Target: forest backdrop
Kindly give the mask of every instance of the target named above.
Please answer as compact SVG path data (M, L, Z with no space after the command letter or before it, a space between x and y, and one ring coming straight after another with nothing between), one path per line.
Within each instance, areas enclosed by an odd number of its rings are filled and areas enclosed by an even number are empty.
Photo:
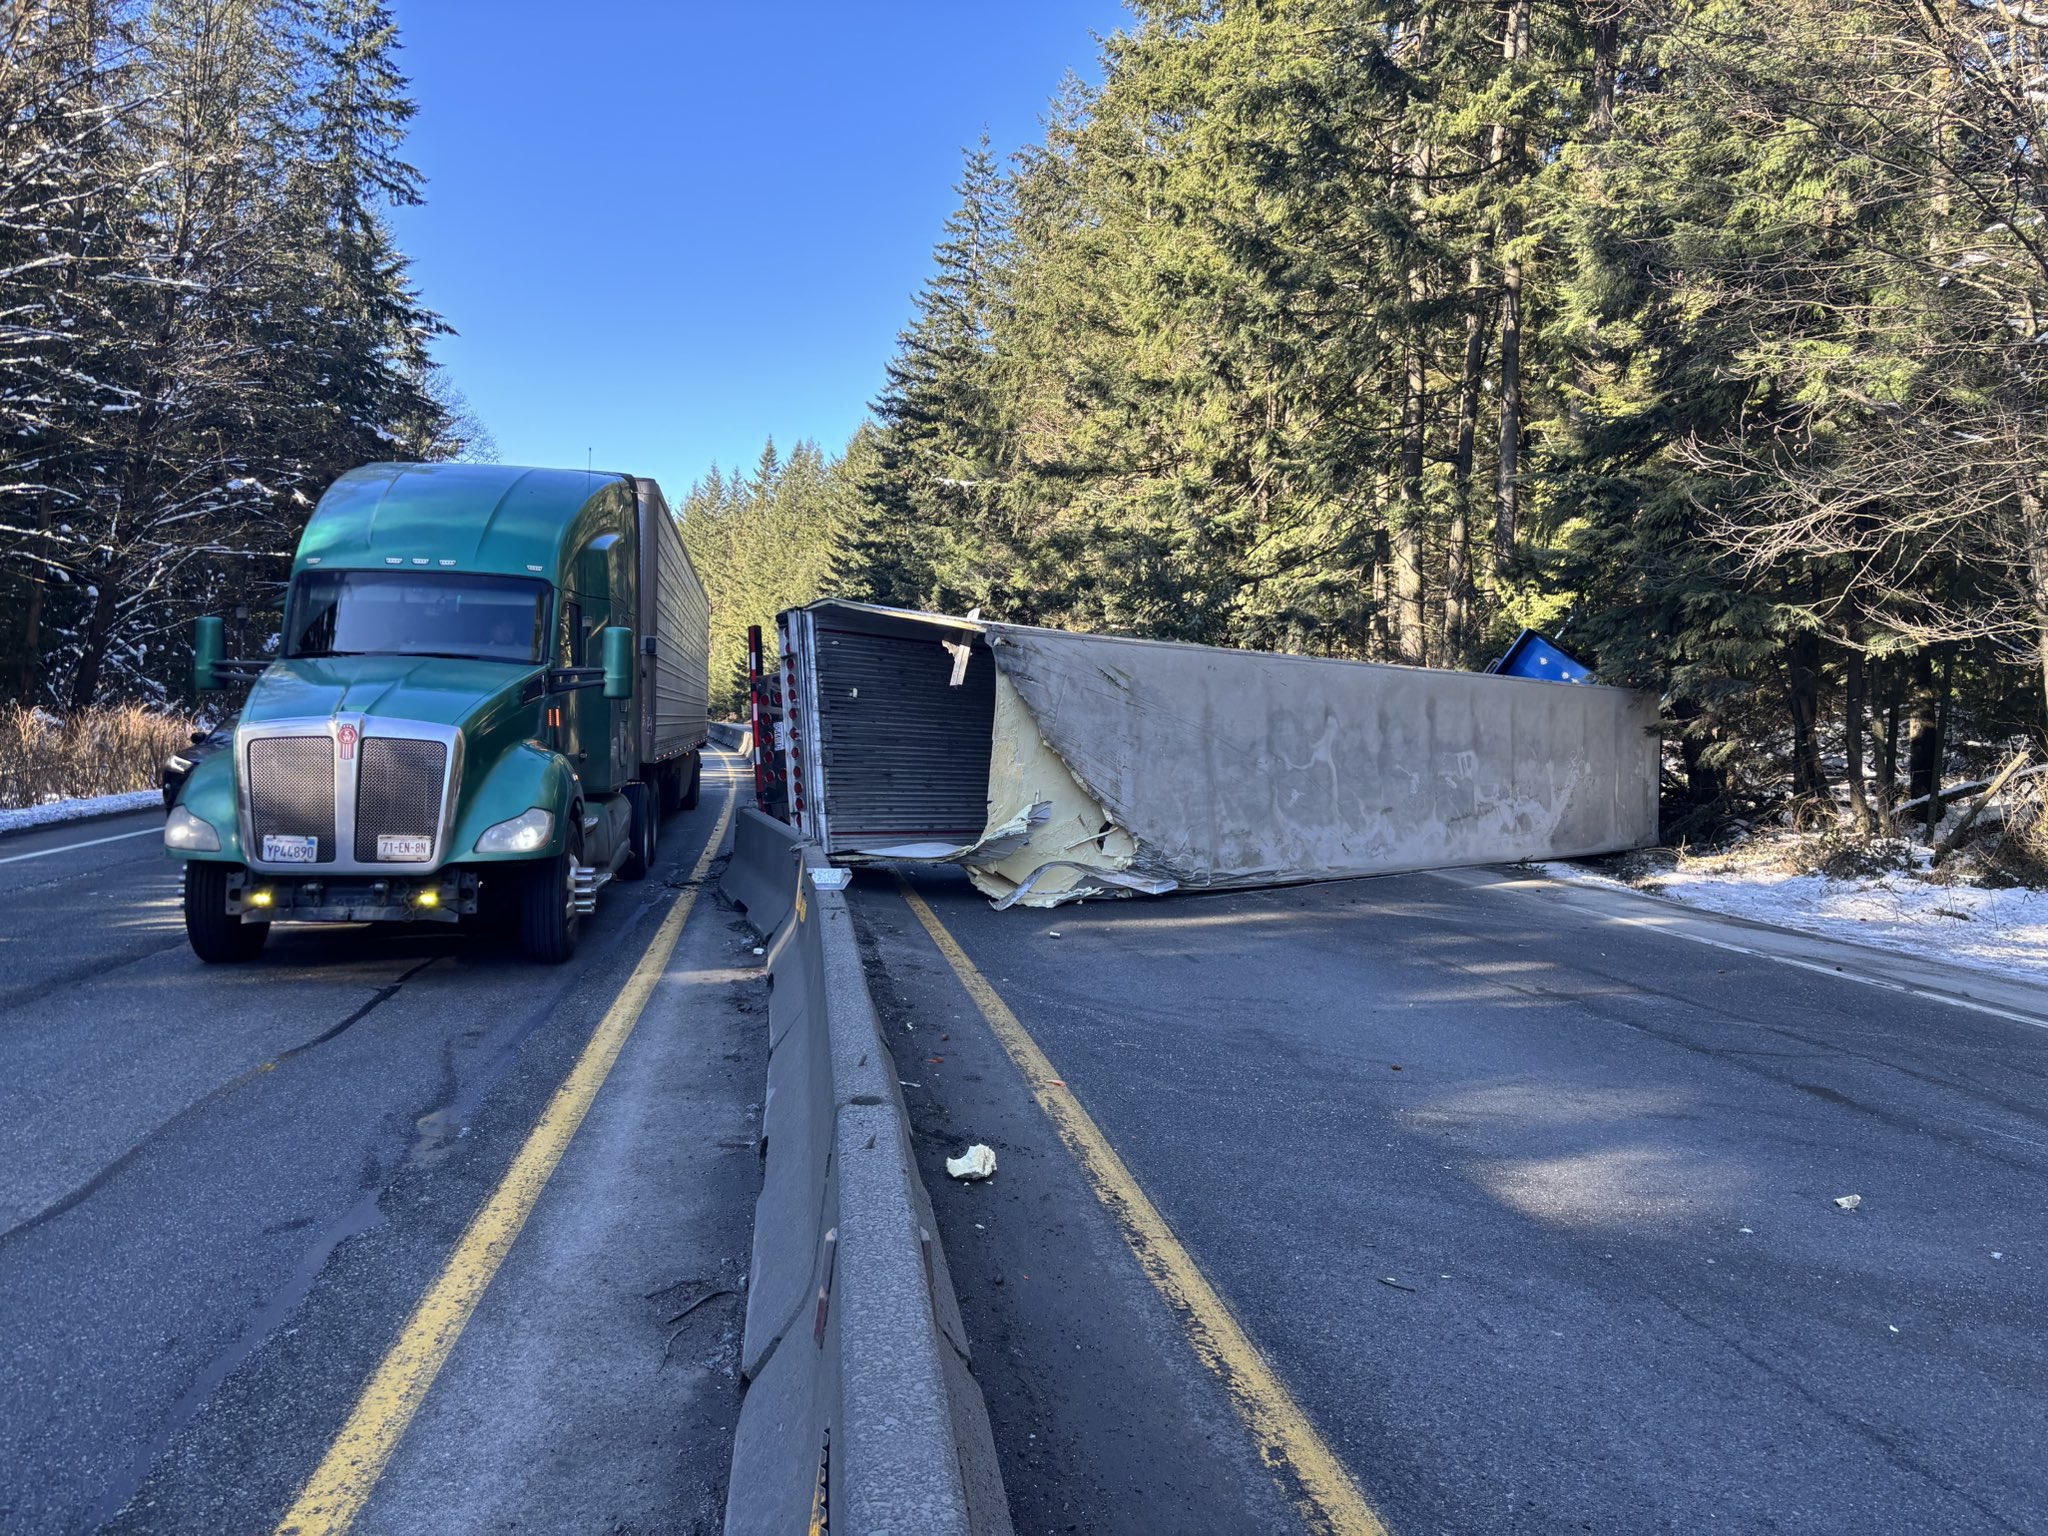
M1611 681L1657 689L1672 733L1674 830L1837 795L1866 824L1932 784L1939 766L2040 735L2048 676L2046 12L2006 0L1143 0L1104 46L1101 84L1066 83L1036 144L1006 161L973 149L869 426L836 453L803 442L681 497L686 536L718 604L715 697L740 706L745 625L823 592L1070 627L1441 666L1482 666L1524 626L1542 627ZM287 555L319 490L354 462L489 451L428 351L442 323L415 291L381 211L420 196L401 149L412 107L378 0L16 0L0 12L0 687L60 710L107 699L178 700L193 615L273 610Z
M195 614L250 612L274 614L291 552L318 495L341 470L372 459L450 457L488 445L431 363L427 346L443 324L416 296L381 210L419 199L419 177L399 152L413 107L395 61L396 28L379 0L10 0L0 6L0 686L15 698L75 710L102 700L188 698L189 633Z
M745 550L747 622L822 591L1018 621L1429 665L1482 666L1525 625L1543 627L1613 681L1659 690L1679 750L1671 784L1678 831L1793 798L1842 797L1865 823L1931 783L1938 759L2040 735L2048 670L2048 414L2048 164L2042 156L2048 9L1988 0L1216 0L1143 4L1107 46L1100 88L1068 82L1039 143L1004 165L977 148L869 427L831 464L804 450L801 499L780 494L789 467L701 484L687 500L689 536L717 590L739 581L723 552ZM713 686L738 703L738 651L728 642Z

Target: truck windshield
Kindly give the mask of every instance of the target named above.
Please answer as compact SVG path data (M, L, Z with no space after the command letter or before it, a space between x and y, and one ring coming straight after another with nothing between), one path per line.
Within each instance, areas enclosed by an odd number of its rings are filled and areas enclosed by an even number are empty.
M293 582L287 614L285 655L300 658L361 654L429 655L533 664L542 659L546 637L548 584L537 580L478 574L406 570L302 572Z

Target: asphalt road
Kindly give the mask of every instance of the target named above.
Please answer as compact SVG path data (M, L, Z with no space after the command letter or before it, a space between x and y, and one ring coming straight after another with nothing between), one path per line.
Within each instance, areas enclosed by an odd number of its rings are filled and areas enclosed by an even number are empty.
M960 879L924 871L910 877L1097 1126L1317 1433L1393 1533L2048 1531L2048 994L1984 986L1938 970L1494 871L1423 875L1260 892L996 913ZM977 1007L887 874L861 873L850 891L990 1409L1018 1532L1261 1532L1304 1528L1297 1488L1271 1475L1243 1419ZM941 1161L976 1140L993 1145L1000 1168L987 1185L950 1182Z
M404 1322L507 1167L677 899L732 789L712 753L701 808L670 820L653 877L605 890L569 965L543 969L488 941L437 929L280 929L255 965L207 969L187 951L157 812L0 839L0 1531L268 1532L321 1459ZM708 894L697 905L637 1027L356 1523L361 1532L569 1530L623 1533L716 1531L738 1395L736 1363L765 1053L748 930Z

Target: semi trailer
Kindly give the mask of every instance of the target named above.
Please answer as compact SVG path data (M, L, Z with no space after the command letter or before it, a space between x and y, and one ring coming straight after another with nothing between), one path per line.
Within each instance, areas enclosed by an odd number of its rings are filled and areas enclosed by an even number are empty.
M643 877L656 856L662 814L698 803L708 697L709 605L657 483L630 475L482 465L370 464L342 474L313 511L291 567L278 643L268 659L225 659L221 619L198 620L194 685L208 692L239 678L250 683L229 750L199 760L177 793L164 833L167 852L184 862L183 912L192 950L210 964L254 958L274 923L505 921L534 960L564 961L604 884Z
M1091 635L824 599L778 616L779 674L757 686L757 791L764 810L782 816L836 864L908 860L956 863L998 905L1046 906L1095 897L1258 886L1619 851L1656 842L1660 754L1655 696L1618 688Z

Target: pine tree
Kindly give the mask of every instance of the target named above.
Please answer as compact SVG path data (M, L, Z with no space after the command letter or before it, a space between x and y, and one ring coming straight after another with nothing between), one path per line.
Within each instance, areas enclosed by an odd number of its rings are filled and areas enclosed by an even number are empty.
M958 208L948 219L910 327L902 334L876 409L876 467L865 505L846 539L838 574L849 591L884 603L955 610L998 605L1004 583L998 563L1003 541L998 521L1004 483L999 401L993 378L994 337L1000 322L1009 238L1008 190L985 137L965 157Z

